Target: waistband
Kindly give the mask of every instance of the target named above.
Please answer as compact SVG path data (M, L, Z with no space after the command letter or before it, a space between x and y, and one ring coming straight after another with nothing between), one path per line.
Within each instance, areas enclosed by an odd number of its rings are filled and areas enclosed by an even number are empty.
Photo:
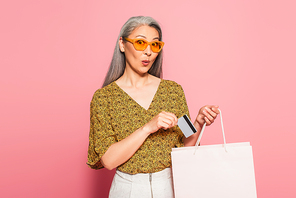
M172 173L171 168L167 168L163 170L158 172L152 173L142 173L134 174L134 175L122 172L118 170L116 170L116 174L121 177L132 182L140 183L144 183L148 181L153 181L162 180L166 179L171 178Z

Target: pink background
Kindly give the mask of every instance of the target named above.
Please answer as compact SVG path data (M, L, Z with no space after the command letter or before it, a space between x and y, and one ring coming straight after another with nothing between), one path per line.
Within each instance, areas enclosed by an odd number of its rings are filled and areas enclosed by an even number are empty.
M223 111L226 139L229 143L250 141L253 148L258 198L296 198L296 157L295 140L296 136L295 79L296 26L295 1L283 0L239 1L235 0L169 1L126 1L58 0L44 1L30 0L24 1L12 0L0 2L0 87L0 161L0 197L28 197L32 198L63 197L82 198L107 197L113 171L101 170L97 171L89 169L86 164L89 127L89 103L95 90L100 87L110 62L116 39L123 24L129 17L136 15L149 15L158 20L163 28L165 46L164 51L164 78L176 81L184 87L192 118L196 116L198 109L205 104L219 104ZM206 144L221 143L222 139L219 121L207 128L202 143Z

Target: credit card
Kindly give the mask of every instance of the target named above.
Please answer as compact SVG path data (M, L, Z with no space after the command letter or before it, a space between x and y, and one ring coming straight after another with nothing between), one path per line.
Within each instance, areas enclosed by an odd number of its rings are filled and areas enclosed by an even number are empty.
M196 129L190 120L187 115L185 115L181 117L178 120L178 125L181 130L185 136L186 138L192 135L198 131Z

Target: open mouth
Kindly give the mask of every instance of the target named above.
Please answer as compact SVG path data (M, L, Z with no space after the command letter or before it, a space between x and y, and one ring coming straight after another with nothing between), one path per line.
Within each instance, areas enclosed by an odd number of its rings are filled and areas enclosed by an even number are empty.
M146 66L151 62L148 60L143 60L142 63L145 67Z

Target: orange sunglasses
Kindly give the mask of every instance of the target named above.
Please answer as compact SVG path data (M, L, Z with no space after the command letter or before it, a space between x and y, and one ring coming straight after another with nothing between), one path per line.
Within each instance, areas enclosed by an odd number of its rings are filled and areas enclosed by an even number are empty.
M157 41L149 42L144 39L132 39L124 37L125 40L132 43L135 49L139 51L144 51L148 46L149 44L151 49L151 50L156 53L159 53L162 49L164 45L164 42L160 41Z

